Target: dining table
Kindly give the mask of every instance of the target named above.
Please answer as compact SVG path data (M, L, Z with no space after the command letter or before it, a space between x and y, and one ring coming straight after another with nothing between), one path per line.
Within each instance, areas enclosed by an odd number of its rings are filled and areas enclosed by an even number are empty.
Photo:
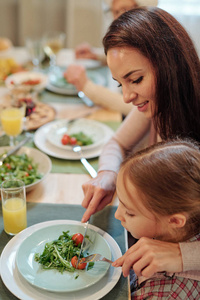
M85 211L81 204L84 197L82 186L84 183L91 179L90 175L81 163L79 159L75 160L65 159L48 155L51 161L52 165L51 171L45 179L33 189L26 194L27 204L27 226L30 227L38 223L59 220L71 220L80 221ZM83 118L97 121L109 127L114 133L120 125L122 121L122 117L119 112L95 105L91 106L87 106L77 95L65 95L54 92L44 88L37 96L37 101L47 104L55 111L54 120ZM102 210L91 216L89 224L93 225L109 234L116 241L123 255L126 251L128 246L128 236L127 232L121 225L120 221L115 219L114 215L119 202L117 196L115 195L111 204L106 207ZM113 285L112 289L107 291L102 296L100 292L97 298L92 299L105 299L103 300L113 299L120 300L131 299L130 290L130 277L125 278L121 275L118 281ZM0 254L5 247L13 238L5 233L3 226L2 208L0 208ZM13 290L6 286L0 278L0 299L5 300L11 300L18 299L17 294L13 293ZM22 63L24 58L26 64L30 63L30 59L25 48L17 47L12 49L14 57ZM110 74L109 69L105 66L100 66L95 67L95 71L107 78L107 85L109 88L109 78ZM0 103L5 102L10 92L3 82L0 86ZM60 60L62 61L64 56L69 64L74 58L73 49L63 49ZM99 156L87 159L96 171L98 170L98 162ZM8 137L3 134L0 137L0 146L4 146L8 145ZM37 149L33 139L25 146ZM33 137L37 130L31 130ZM23 299L33 299L28 297ZM35 300L40 299L36 297Z

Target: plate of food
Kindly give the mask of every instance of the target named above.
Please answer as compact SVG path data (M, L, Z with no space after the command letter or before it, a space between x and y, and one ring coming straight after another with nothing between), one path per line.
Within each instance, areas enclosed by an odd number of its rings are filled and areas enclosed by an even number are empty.
M34 137L34 142L37 148L49 155L53 157L59 158L62 159L79 160L80 158L78 154L73 152L72 148L71 146L69 150L67 149L63 149L54 145L53 144L53 143L48 141L47 136L48 136L55 121L46 124L41 127L35 132ZM88 149L82 151L85 158L89 159L90 158L98 157L100 154L104 146L112 136L114 132L110 127L100 122L91 120L87 120L90 121L91 126L97 122L104 132L104 138L102 142L103 143L101 143L95 147Z
M48 76L45 75L45 74L38 72L25 71L23 72L19 72L11 75L6 78L5 83L6 87L10 89L12 89L20 86L21 87L27 87L34 91L40 92L47 86L48 82Z
M51 300L72 300L70 299L79 300L91 300L95 299L97 300L101 298L111 291L118 281L121 276L121 268L116 268L110 267L105 274L100 280L86 288L80 290L76 290L72 292L52 292L38 288L31 284L21 275L16 266L16 255L23 242L32 234L44 228L55 226L64 226L64 231L69 226L74 225L79 226L83 225L81 222L69 220L54 220L40 223L29 227L18 234L9 241L3 250L0 261L0 274L3 281L7 288L18 298L24 300L44 300L42 299ZM112 256L112 260L115 260L122 255L120 248L116 242L109 234L97 227L89 224L89 228L100 235L106 242L109 246Z
M49 74L49 79L46 89L53 92L66 95L77 95L78 93L77 89L65 79L64 74L65 69L61 68L60 69L58 72ZM91 81L92 81L97 84L102 85L104 86L106 83L105 77L102 76L99 72L92 70L87 70L87 75Z
M55 121L49 131L47 135L47 140L52 144L59 148L67 150L72 151L72 147L75 145L81 145L82 150L86 151L99 146L99 145L103 144L105 136L105 129L102 127L100 122L95 121L87 119L80 119L72 121L62 120Z
M39 183L43 181L50 172L52 167L51 161L47 155L36 149L27 147L23 147L16 152L16 153L11 155L5 159L2 166L1 165L0 183L7 179L13 179L11 178L19 179L25 182L26 191L28 192L36 187ZM0 147L0 157L5 153L9 151L11 147L7 146L8 147Z
M99 281L107 272L110 266L107 262L88 264L79 264L77 270L76 267L75 258L79 256L81 244L76 245L76 241L73 237L79 234L84 234L84 224L80 225L70 224L68 226L64 225L55 225L38 230L24 240L20 246L16 256L16 264L19 272L28 282L36 287L53 292L71 292L87 288ZM99 253L111 260L111 252L108 244L101 235L94 231L91 232L96 239L92 239L88 230L86 238L91 241L88 249L83 252L83 257L95 253Z

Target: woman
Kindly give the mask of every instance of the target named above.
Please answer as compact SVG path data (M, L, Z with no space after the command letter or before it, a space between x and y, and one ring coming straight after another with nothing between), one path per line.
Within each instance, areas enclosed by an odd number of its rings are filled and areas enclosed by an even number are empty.
M122 86L123 95L125 103L132 103L134 107L113 137L105 147L100 158L98 176L82 186L85 195L82 205L87 209L82 219L84 223L92 214L101 209L111 202L116 188L116 179L121 163L129 151L134 151L139 142L145 135L149 134L149 146L161 140L177 137L190 137L200 143L200 63L192 41L182 26L168 13L158 8L138 8L125 13L112 23L103 41L108 64L114 79ZM168 266L175 267L175 271L200 268L200 263L197 267L196 258L193 264L184 255L185 248L177 244L174 244L174 249L170 249L174 255L168 255ZM157 261L156 271L164 271Z

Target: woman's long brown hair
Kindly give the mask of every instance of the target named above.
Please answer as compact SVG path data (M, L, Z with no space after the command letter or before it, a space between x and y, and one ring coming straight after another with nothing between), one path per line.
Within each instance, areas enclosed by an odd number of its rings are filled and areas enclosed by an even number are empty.
M143 55L149 59L155 71L156 79L156 112L154 120L155 127L163 140L176 137L189 137L200 142L200 64L198 56L192 41L186 31L175 18L165 11L157 7L153 8L139 8L126 12L113 22L103 40L106 55L110 48L119 47L131 47L139 50Z

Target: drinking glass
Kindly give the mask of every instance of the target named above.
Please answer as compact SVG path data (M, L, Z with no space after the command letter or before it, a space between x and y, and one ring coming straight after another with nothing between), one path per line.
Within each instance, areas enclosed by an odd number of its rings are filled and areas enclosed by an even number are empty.
M24 182L20 180L5 180L1 185L1 191L2 207L4 227L5 232L10 235L14 235L18 233L27 227L26 201L26 197L25 186Z
M23 106L19 108L15 107L8 107L2 110L1 113L1 122L3 130L10 138L10 146L14 146L15 145L16 137L22 132L23 128L23 121L25 114L25 107Z
M25 42L26 46L27 49L30 55L32 62L34 66L34 70L39 70L40 68L41 63L44 58L45 55L44 50L43 43L43 39L35 38L27 38Z
M44 35L44 51L46 54L50 59L50 66L52 71L54 71L56 68L56 64L57 64L56 60L58 52L64 47L65 35L63 32L59 32L53 31L54 32L49 32Z

